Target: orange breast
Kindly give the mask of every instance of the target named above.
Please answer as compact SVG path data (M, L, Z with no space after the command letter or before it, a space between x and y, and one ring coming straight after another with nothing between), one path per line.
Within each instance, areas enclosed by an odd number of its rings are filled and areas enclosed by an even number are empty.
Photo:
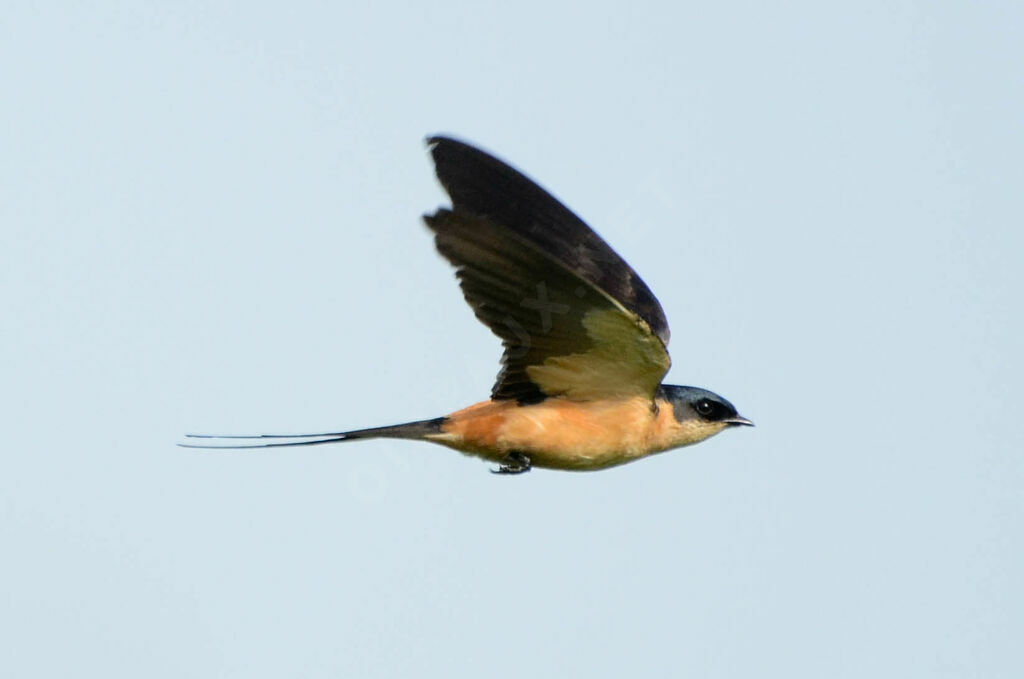
M675 423L670 405L662 400L656 413L649 398L635 397L623 400L578 402L559 398L548 399L538 404L521 406L509 401L485 401L451 414L442 426L442 433L430 437L432 441L497 462L514 450L529 455L533 466L563 469L597 469L623 463L670 447Z

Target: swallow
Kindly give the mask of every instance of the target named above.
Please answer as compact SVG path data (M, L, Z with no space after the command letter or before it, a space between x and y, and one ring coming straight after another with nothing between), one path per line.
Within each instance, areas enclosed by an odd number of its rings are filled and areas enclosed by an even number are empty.
M317 445L346 441L383 438L428 441L498 464L496 474L520 474L534 467L570 471L601 470L702 441L728 428L752 424L725 398L703 388L661 384L670 367L668 323L659 301L631 267L579 217L528 177L486 152L450 137L434 136L426 139L437 177L453 204L423 217L440 254L454 266L463 295L479 320L501 339L503 350L500 370L489 399L435 419L350 431L292 435L220 436L189 434L191 448L261 448Z

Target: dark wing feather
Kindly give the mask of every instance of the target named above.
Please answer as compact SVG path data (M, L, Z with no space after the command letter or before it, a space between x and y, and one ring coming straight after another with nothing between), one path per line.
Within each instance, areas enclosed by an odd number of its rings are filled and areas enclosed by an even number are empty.
M451 198L454 211L484 217L511 230L526 241L561 261L563 265L614 299L626 309L643 319L666 347L669 343L670 331L663 309L649 288L629 265L581 219L546 191L520 172L494 157L468 144L442 136L434 136L427 139L435 165L437 177Z
M665 346L669 333L660 305L631 268L576 216L524 176L481 151L452 140L434 137L431 141L440 179L452 197L454 210L442 209L424 219L435 234L438 251L456 266L463 293L479 319L504 341L503 367L492 391L492 398L532 401L556 394L579 400L634 394L652 395L670 365Z

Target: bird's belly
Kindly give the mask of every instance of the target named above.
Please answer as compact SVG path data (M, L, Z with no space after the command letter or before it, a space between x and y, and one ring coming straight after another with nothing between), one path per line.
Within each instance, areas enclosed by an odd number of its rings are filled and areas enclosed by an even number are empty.
M576 402L559 399L550 399L537 404L522 406L508 402L485 402L452 414L442 428L442 433L430 438L436 442L490 460L499 461L513 451L529 456L532 466L568 470L596 470L625 463L665 448L658 445L658 417L649 399L632 398L623 401Z

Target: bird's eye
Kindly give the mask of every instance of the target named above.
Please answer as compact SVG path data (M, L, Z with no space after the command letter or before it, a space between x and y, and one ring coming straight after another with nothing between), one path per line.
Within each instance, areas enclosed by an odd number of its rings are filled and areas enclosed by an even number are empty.
M710 416L714 410L714 404L708 399L700 399L695 405L695 411L702 416Z

